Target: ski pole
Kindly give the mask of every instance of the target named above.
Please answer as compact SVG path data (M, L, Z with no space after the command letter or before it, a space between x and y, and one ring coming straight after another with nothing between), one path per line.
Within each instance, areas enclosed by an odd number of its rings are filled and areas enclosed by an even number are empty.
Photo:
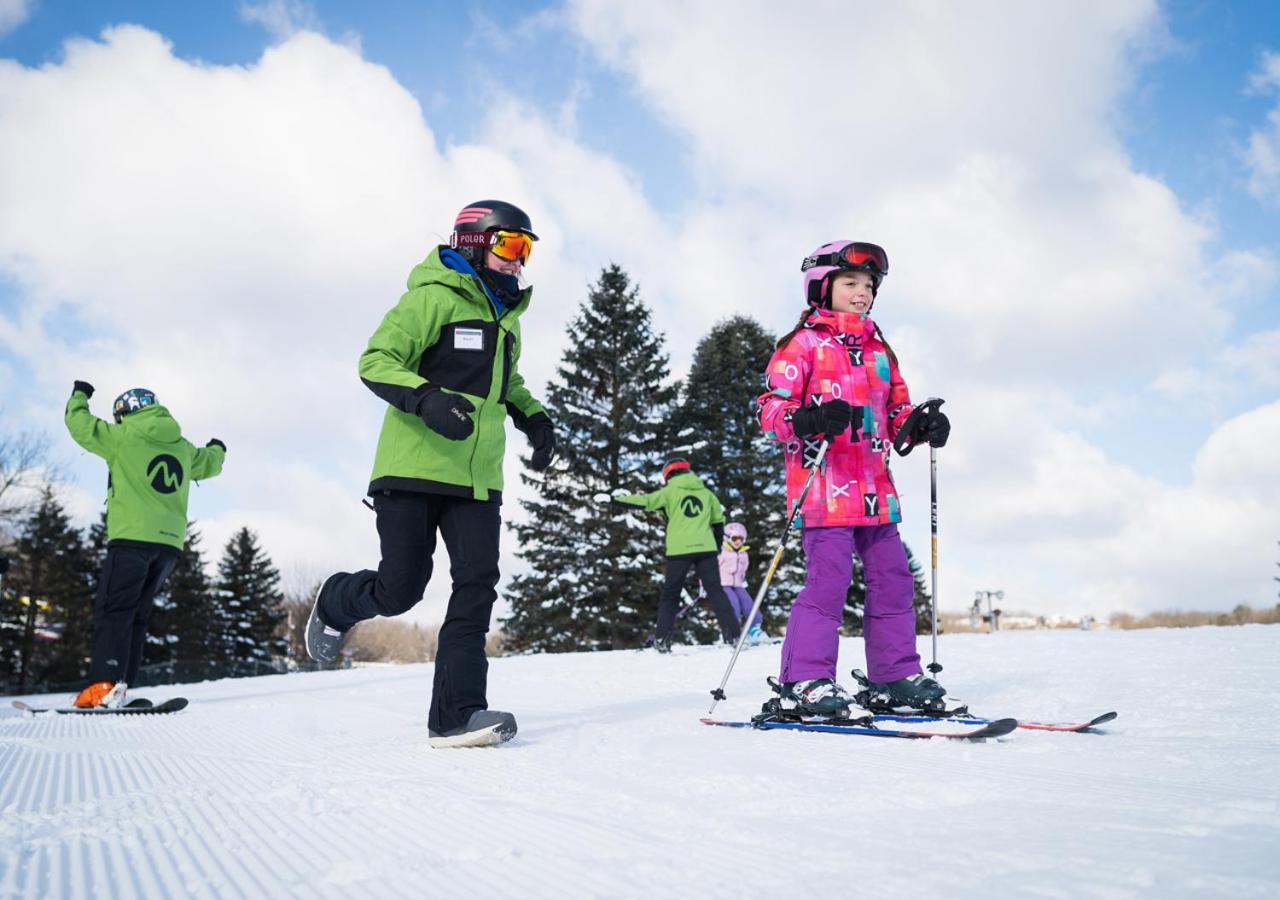
M932 661L926 668L935 675L944 668L937 662L937 632L938 628L937 599L937 495L936 448L930 442L931 521L931 566L932 592L931 601ZM908 455L915 445L912 440L915 429L903 426L894 442L894 447L901 456ZM945 401L939 398L931 398L917 406L908 419L909 425L916 416L928 416L937 412Z
M932 624L932 661L926 668L934 675L942 671L942 666L937 660L938 610L937 576L938 560L937 470L936 449L930 445L931 521L931 573L932 589L931 602Z
M762 604L763 599L779 564L789 537L800 519L804 501L809 491L815 476L822 464L830 442L830 438L824 438L809 474L784 527L784 531L768 569L755 598L753 606L745 621L749 622L753 621ZM738 657L746 641L748 629L743 627L731 658L718 688L711 691L713 702L708 711L708 715L713 714L717 703L727 698L724 691Z

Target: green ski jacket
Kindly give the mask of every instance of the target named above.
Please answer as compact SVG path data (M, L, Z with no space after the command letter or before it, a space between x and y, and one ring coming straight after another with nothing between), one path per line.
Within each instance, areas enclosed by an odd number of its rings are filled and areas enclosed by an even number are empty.
M181 551L186 533L190 481L213 477L221 473L226 449L217 442L199 449L182 437L180 427L163 405L152 405L125 416L119 425L106 422L89 412L88 396L80 389L73 392L66 406L65 421L72 438L84 449L103 458L108 464L107 533L108 543L118 541L168 545Z
M460 260L449 248L438 247L409 275L407 291L375 331L359 361L359 374L366 386L389 404L380 434L369 491L402 490L470 497L479 500L501 500L506 415L511 415L519 429L542 408L527 389L516 367L521 351L519 317L529 305L532 288L526 288L515 305L500 312L476 275L449 267L441 257L442 251ZM474 404L472 435L460 441L451 441L427 427L416 412L425 394L434 387L463 395Z
M683 472L671 478L667 484L657 491L645 494L623 495L614 498L614 503L661 511L667 516L666 553L668 557L691 556L719 552L719 542L713 530L716 525L723 526L725 517L719 500L703 483L697 475L691 472Z

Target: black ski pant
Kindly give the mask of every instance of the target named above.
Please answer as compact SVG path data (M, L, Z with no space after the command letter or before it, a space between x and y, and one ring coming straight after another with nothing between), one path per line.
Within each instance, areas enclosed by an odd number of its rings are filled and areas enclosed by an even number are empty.
M373 496L382 556L378 569L339 574L329 581L321 598L320 618L330 626L344 631L373 616L399 616L420 602L432 574L432 559L439 530L449 554L452 591L438 639L433 690L428 723L430 730L440 734L466 724L472 712L488 708L486 696L488 663L484 649L499 577L500 503L449 496L401 491L380 491Z
M140 543L110 544L95 597L91 663L89 673L89 683L104 681L134 683L142 660L147 626L156 594L172 571L179 558L179 551L167 545Z
M725 593L721 584L717 554L713 552L704 555L675 557L667 557L664 584L660 598L655 636L657 640L670 641L680 602L681 591L690 569L694 568L706 592L713 611L718 621L725 641L736 641L739 636L739 623L730 601Z

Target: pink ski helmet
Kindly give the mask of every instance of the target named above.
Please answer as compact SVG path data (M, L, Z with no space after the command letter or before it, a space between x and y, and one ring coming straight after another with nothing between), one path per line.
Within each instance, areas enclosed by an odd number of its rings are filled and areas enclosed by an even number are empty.
M807 304L815 308L830 308L830 277L838 271L867 271L873 279L873 298L888 270L887 254L880 246L871 243L839 240L817 247L802 263L801 271L804 275L804 291Z
M746 527L742 524L737 522L731 522L726 525L724 533L727 540L736 537L740 537L744 542L747 540L748 534Z

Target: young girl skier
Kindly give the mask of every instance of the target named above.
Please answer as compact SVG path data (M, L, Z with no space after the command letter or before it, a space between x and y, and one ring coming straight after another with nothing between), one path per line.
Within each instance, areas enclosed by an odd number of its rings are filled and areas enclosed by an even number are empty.
M719 557L719 567L721 584L733 607L739 621L744 627L748 627L748 642L753 644L768 641L768 635L764 633L761 626L763 617L762 612L757 612L754 621L748 624L746 620L753 606L753 600L746 587L746 576L749 566L749 548L745 543L748 536L747 528L739 522L731 522L724 527L724 539Z
M913 408L893 350L869 315L888 266L886 251L874 244L837 240L820 247L803 261L805 308L796 327L779 341L766 371L767 391L756 400L763 430L784 446L789 505L796 501L824 440L831 442L802 509L802 543L807 562L806 584L792 606L782 650L779 705L783 710L805 715L843 715L856 699L835 680L839 632L855 551L863 562L866 584L864 628L868 673L874 692L888 695L894 705L923 708L938 704L946 692L935 680L924 677L915 645L914 583L897 526L902 514L889 465L890 446L904 429L908 441L944 446L949 432L948 418L932 405Z

